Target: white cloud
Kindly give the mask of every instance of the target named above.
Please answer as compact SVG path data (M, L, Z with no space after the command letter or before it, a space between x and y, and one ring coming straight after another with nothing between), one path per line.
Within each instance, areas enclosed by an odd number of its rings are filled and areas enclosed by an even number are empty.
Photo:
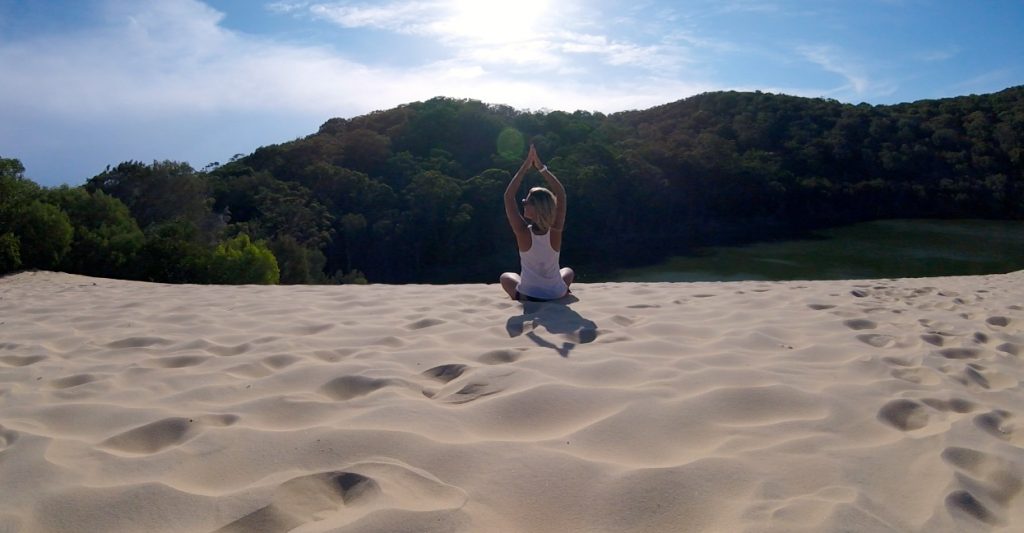
M369 4L355 5L346 3L314 4L307 7L309 13L315 17L327 20L346 28L355 28L366 27L406 33L420 34L429 32L430 26L429 21L440 6L435 2L411 1L403 1L380 5Z
M959 46L950 46L948 47L935 49L922 52L916 54L915 59L926 62L939 62L948 60L958 55L960 51Z
M48 163L56 152L101 165L129 159L172 158L200 164L315 131L316 126L331 117L350 117L436 96L466 97L523 109L614 111L646 108L714 89L783 89L779 92L853 100L894 94L898 86L879 78L895 67L838 45L790 46L792 42L820 42L818 37L767 42L697 24L708 17L641 0L604 11L585 0L390 0L378 5L369 1L279 0L264 5L265 15L329 21L340 28L365 28L370 32L347 32L400 41L408 34L436 42L442 56L414 66L392 67L359 59L357 47L340 52L334 47L296 44L227 29L224 15L199 0L92 0L102 7L85 18L91 23L60 32L0 34L0 147L5 157L20 157L29 166ZM993 70L963 83L959 88L977 90L1012 84L1020 69ZM759 66L772 74L763 85L724 69L737 57L757 75ZM771 11L772 3L736 2L721 8L752 13ZM912 59L940 61L948 54L967 55L967 50L938 48ZM837 75L842 80L830 88L816 88L836 80L822 72ZM732 75L730 86L709 80Z
M774 2L766 2L759 0L732 0L730 1L722 1L716 2L715 12L719 15L725 14L746 13L756 13L760 14L769 13L778 13L783 9Z
M330 48L284 43L224 28L224 15L198 0L105 1L96 25L16 40L0 40L0 144L4 157L22 158L32 178L48 183L77 182L119 161L171 158L199 166L274 142L283 142L315 131L315 127L330 117L350 117L436 96L469 98L526 109L586 110L607 112L646 108L716 88L707 83L673 79L671 51L663 45L643 45L603 37L594 32L555 31L542 35L525 32L506 42L488 41L467 31L451 42L451 57L413 67L393 68L355 61ZM614 73L595 75L599 63L642 68L623 80ZM310 13L310 2L280 2L267 7L279 13ZM386 24L362 10L360 24ZM434 32L445 26L434 19L417 31ZM399 17L401 29L418 23Z
M366 67L344 61L320 49L282 46L241 37L219 27L221 15L197 2L183 1L174 3L178 9L133 10L115 14L110 25L86 32L0 45L0 59L7 87L1 98L45 112L95 116L113 112L158 115L181 112L205 112L213 110L256 110L276 106L309 111L340 99L329 89L345 79L366 74Z
M630 66L644 68L663 73L676 70L681 63L685 62L685 50L675 45L666 44L642 45L621 41L614 41L602 35L579 34L565 33L559 47L563 52L578 54L591 54L601 57L606 64L614 66Z
M370 28L406 34L429 36L454 46L485 43L503 43L530 40L539 37L540 22L549 12L548 0L489 1L465 0L398 0L387 3L365 3L343 2L313 3L306 7L308 14L315 18L326 20L345 28Z
M687 91L706 90L705 84L680 82L653 71L640 91L635 76L620 84L610 77L587 85L571 75L585 69L571 55L589 54L611 65L638 65L664 72L671 63L669 51L655 46L641 46L594 35L564 32L547 37L485 47L459 49L450 59L401 70L349 61L328 48L284 44L226 30L221 24L224 15L196 0L130 2L119 0L105 4L105 25L17 42L0 43L0 108L27 109L34 113L83 119L105 119L118 116L185 118L213 113L293 113L324 118L353 115L439 95L462 96L521 107L612 111L659 103L687 96ZM377 24L375 16L364 10L359 15L362 24ZM274 9L292 10L316 6L278 3ZM403 3L396 13L412 13L420 3ZM412 17L397 17L398 24L408 26Z
M369 28L403 34L431 37L452 50L453 59L470 60L493 65L528 66L557 71L575 70L570 65L581 53L598 57L606 66L635 67L663 73L678 67L683 50L675 39L652 45L643 45L598 34L577 32L573 28L600 29L591 12L582 9L574 2L562 0L554 9L552 0L483 1L473 0L400 0L384 4L341 2L309 4L305 6L307 15L332 22L344 28ZM288 12L295 12L294 6L288 5Z
M861 95L867 91L870 85L870 81L859 64L844 57L833 47L825 45L799 47L798 51L802 57L827 71L839 75L845 79L848 85L856 94Z
M963 80L953 85L954 92L970 91L975 92L998 91L1011 85L1014 81L1014 76L1015 72L1009 68L1002 68L984 72Z
M295 2L277 1L265 5L265 8L269 11L275 13L282 13L286 14L305 10L308 6L308 2Z

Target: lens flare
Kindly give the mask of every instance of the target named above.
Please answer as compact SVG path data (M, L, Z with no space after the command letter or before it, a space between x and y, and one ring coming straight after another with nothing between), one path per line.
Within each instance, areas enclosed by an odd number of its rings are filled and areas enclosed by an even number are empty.
M499 155L506 159L518 159L523 155L524 145L524 139L521 133L515 129L509 127L501 131L497 140L497 150Z

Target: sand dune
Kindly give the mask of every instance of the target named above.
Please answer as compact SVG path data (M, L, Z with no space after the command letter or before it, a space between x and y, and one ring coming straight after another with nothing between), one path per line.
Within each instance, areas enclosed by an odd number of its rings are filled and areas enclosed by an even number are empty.
M860 281L576 285L572 301L542 304L510 302L496 285L291 287L171 286L37 272L0 278L0 532L262 532L381 531L440 532L695 531L1024 531L1024 271L1005 275Z

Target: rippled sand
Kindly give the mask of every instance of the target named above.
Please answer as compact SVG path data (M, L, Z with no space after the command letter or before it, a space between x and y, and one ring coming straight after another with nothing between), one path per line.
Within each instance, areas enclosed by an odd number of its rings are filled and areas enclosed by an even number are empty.
M574 285L575 299L558 303L524 304L508 301L496 285L291 287L171 286L36 272L0 278L0 531L53 532L465 531L470 532L665 531L1021 531L1024 524L1024 272L990 276L858 281Z

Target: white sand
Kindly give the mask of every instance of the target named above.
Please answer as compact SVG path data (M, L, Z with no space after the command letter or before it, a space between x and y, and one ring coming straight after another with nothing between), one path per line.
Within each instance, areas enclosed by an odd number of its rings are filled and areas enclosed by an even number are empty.
M1024 531L1024 271L1006 275L865 281L576 285L578 300L567 305L513 303L495 285L330 287L170 286L38 272L0 278L0 532L428 531L505 532L720 531Z

